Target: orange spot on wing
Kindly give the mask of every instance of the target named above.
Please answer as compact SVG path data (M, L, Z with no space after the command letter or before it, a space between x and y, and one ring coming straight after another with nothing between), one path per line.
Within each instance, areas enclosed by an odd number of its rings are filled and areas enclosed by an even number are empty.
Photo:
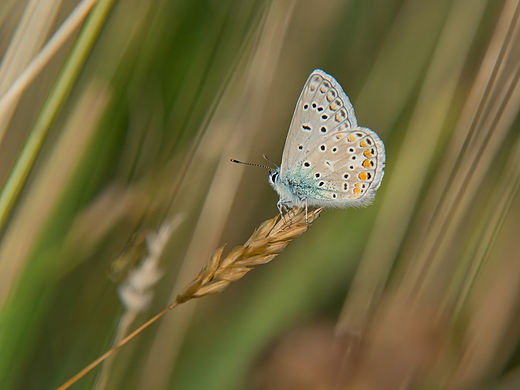
M370 150L368 149L366 149L363 154L364 154L364 156L368 158L373 157Z
M363 147L368 147L368 145L365 140L363 140L360 142L360 146Z
M350 135L349 135L347 139L348 139L349 142L354 142L356 140L356 136L352 134Z
M362 164L363 166L363 167L367 168L367 169L371 167L370 162L368 159L366 160L364 160Z
M360 180L365 181L367 180L368 176L366 172L361 172L358 176Z

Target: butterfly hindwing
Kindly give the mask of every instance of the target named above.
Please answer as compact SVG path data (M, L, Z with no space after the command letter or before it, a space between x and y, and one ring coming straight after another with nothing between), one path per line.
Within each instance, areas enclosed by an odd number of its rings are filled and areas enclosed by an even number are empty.
M299 177L306 178L305 183L309 183L308 187L314 189L308 191L307 204L315 206L329 206L344 207L350 205L362 205L371 202L382 179L384 163L384 146L378 136L368 128L358 128L352 130L334 133L327 136L319 143L311 147L303 162L296 162L295 172L299 172Z

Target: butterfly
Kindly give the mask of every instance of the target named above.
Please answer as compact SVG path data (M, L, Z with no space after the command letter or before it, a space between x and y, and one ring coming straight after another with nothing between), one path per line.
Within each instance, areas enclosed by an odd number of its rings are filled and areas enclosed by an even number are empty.
M368 128L358 126L353 107L349 99L335 79L320 69L316 69L309 76L299 97L288 132L280 167L270 170L268 177L269 183L279 195L278 208L280 212L295 207L303 208L314 207L336 207L363 206L372 202L383 178L385 161L385 147L378 135Z

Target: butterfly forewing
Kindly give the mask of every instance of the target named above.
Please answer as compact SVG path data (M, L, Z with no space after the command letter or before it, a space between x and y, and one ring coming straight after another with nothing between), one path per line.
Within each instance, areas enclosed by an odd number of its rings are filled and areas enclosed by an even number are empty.
M289 130L283 153L281 168L281 175L286 170L292 170L298 162L302 161L308 153L312 151L314 146L330 135L347 130L357 128L357 122L352 105L339 84L333 77L320 70L314 70L307 80L299 97Z

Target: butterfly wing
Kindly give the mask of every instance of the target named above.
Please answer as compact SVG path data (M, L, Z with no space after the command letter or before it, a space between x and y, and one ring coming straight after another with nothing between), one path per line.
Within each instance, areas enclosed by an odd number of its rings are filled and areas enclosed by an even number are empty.
M323 206L342 207L366 205L372 201L384 175L385 153L384 145L376 133L367 128L360 127L355 129L331 134L312 146L300 165L295 168L296 174L293 179L295 186L302 189L301 196L306 198L306 205L319 207Z
M282 198L290 200L292 204L300 205L341 207L363 205L371 202L384 174L385 154L384 145L376 133L367 128L358 127L352 104L336 80L331 76L320 70L315 70L311 74L305 84L297 103L285 145L280 170L280 184L288 189Z
M302 90L295 109L288 133L283 153L280 171L282 177L285 171L291 171L295 168L295 164L304 160L314 146L322 141L325 136L351 129L357 128L357 122L352 104L337 81L331 76L321 70L317 69L311 73Z

